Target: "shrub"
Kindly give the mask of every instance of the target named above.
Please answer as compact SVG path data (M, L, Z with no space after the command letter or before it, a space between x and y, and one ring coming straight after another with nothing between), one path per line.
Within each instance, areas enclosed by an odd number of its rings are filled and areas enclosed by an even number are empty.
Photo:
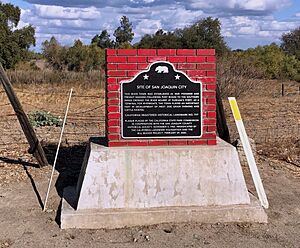
M254 61L252 61L244 57L239 54L232 53L232 54L226 57L218 59L217 70L217 74L218 82L220 89L222 99L223 98L230 96L238 97L245 94L253 89L258 80L264 79L264 72L261 68L256 66Z
M62 126L62 120L58 117L49 112L43 111L33 111L28 114L29 120L31 124L35 127L46 126Z
M298 75L295 75L293 79L298 82L300 82L300 74L296 74Z

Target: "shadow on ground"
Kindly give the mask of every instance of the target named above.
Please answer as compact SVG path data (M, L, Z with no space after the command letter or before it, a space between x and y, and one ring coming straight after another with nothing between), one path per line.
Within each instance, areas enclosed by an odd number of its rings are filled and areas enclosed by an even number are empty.
M88 143L81 143L83 144L78 144L70 146L62 146L60 149L57 161L55 168L59 173L59 175L55 184L56 190L61 198L63 194L63 189L68 186L76 185L81 168L83 161L86 149ZM53 165L55 157L57 146L56 144L49 144L43 147L45 151L47 159L49 164Z
M59 173L59 175L55 185L57 191L60 197L64 196L63 195L63 189L69 186L73 186L77 184L78 179L81 169L83 163L84 157L87 147L90 141L91 142L105 146L107 146L107 139L104 137L91 137L88 143L87 142L70 146L62 146L60 149L57 162L55 168ZM49 144L43 147L45 151L49 164L53 165L55 157L57 146L56 144Z

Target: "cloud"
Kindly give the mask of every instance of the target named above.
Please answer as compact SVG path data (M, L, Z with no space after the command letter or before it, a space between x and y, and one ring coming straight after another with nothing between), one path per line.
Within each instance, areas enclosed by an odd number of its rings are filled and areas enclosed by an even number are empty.
M39 5L35 5L35 8L36 14L45 19L69 19L74 20L78 19L89 20L93 20L99 18L100 12L94 7L93 6L85 8L71 8L59 6Z
M179 0L175 1L165 0L116 0L112 1L96 0L71 0L67 1L59 0L25 0L31 4L29 9L22 9L22 13L20 25L24 26L30 23L36 27L36 31L39 45L45 39L49 39L53 34L62 44L71 45L75 39L80 39L86 43L89 43L92 37L106 28L111 35L119 24L120 17L124 15L128 16L133 25L133 30L135 34L134 42L138 41L144 34L153 34L159 29L170 31L188 26L203 18L210 16L219 18L222 24L222 35L232 44L239 44L234 39L247 41L262 40L277 41L281 34L297 27L300 23L300 19L296 18L283 21L277 20L271 15L277 10L290 5L290 0L187 0ZM300 12L295 15L300 17Z

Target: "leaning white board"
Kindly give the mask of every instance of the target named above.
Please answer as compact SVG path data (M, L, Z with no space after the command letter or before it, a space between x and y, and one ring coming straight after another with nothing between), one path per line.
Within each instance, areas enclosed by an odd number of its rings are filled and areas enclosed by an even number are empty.
M267 209L269 205L265 191L262 182L253 154L249 141L243 122L241 116L235 97L230 97L228 98L235 121L239 134L243 147L247 160L255 187L260 201L262 206Z

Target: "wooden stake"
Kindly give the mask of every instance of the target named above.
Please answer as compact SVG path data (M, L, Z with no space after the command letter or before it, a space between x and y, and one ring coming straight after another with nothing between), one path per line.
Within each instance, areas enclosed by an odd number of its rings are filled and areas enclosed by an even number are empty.
M281 87L281 96L284 96L285 95L284 84L282 84Z
M40 167L47 166L48 162L46 156L42 147L35 133L33 128L30 123L27 116L24 111L20 102L17 96L14 91L12 86L3 68L1 62L0 65L0 79L11 104L15 112L20 124L23 131L30 146L29 150L28 151L29 153L34 155L34 156L37 160Z

